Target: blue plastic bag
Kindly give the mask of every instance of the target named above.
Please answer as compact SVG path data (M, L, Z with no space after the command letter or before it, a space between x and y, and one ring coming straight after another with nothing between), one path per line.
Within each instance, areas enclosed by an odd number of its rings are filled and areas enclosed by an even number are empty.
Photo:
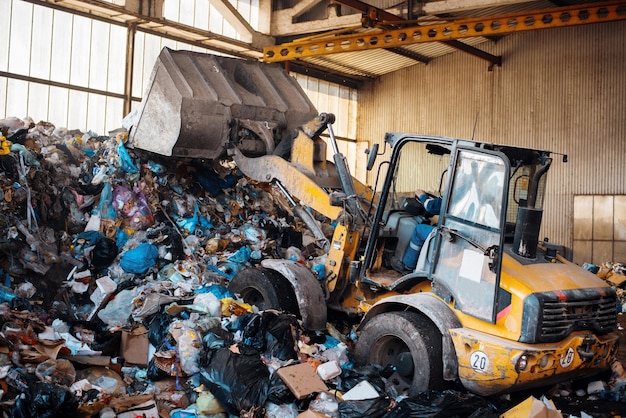
M100 201L96 213L100 214L101 219L116 219L117 214L113 206L113 191L112 186L110 182L105 182L100 197Z
M143 243L135 248L125 251L120 258L120 265L123 270L129 273L138 274L143 274L147 272L149 268L155 265L158 258L158 247L148 243Z
M129 154L125 146L123 141L120 141L118 148L118 152L120 167L123 171L129 173L134 174L139 171Z

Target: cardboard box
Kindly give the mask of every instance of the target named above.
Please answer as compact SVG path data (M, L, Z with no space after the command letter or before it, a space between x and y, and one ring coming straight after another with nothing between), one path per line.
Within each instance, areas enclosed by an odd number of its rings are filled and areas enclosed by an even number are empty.
M310 394L317 392L323 392L329 390L322 379L318 376L313 368L307 363L301 363L299 364L279 368L276 372L298 400L302 400Z
M146 367L149 361L149 356L150 344L148 338L148 330L143 326L139 326L131 330L126 330L122 331L122 334L120 348L120 355L128 363Z
M499 418L563 418L561 412L557 409L552 401L544 397L540 400L532 396L523 401L503 414Z

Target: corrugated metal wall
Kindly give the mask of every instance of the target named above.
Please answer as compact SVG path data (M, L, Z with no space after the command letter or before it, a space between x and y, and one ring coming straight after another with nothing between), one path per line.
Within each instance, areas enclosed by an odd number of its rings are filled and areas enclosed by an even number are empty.
M507 36L496 43L484 43L479 48L502 57L503 65L488 72L488 63L473 56L459 52L385 76L359 91L357 138L369 142L381 142L386 131L400 131L468 138L472 136L476 119L475 139L486 141L541 148L568 154L570 162L563 164L557 154L548 181L548 192L541 235L572 249L573 235L573 201L575 195L600 194L613 195L626 194L626 22L612 23L537 31Z

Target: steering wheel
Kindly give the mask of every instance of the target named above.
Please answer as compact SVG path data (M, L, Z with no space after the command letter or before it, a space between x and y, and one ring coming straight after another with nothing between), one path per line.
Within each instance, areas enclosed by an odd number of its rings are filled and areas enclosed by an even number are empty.
M410 213L411 215L416 216L426 216L428 213L425 208L420 199L416 197L406 198L403 204L403 209Z

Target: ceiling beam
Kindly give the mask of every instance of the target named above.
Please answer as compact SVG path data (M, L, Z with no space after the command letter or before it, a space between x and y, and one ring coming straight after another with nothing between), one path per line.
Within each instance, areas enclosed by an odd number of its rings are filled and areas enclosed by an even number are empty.
M361 27L361 14L353 14L342 16L337 16L335 8L329 8L327 17L323 19L301 22L296 21L298 9L297 7L287 9L279 10L272 12L271 25L271 33L276 37L280 37L316 33L352 27L356 28Z
M361 77L349 74L344 74L337 70L329 71L328 68L318 66L308 63L297 61L287 62L286 61L285 66L286 71L308 76L349 87L357 90L365 81L370 81L376 77Z
M522 3L528 3L528 0L440 0L442 1L425 2L422 6L422 12L427 15L432 15L464 11L482 8L487 8Z
M363 26L370 27L376 26L377 23L388 22L397 22L406 21L403 17L387 12L386 10L380 9L358 0L334 0L332 2L341 4L348 7L361 12L362 14L362 20Z
M423 56L405 48L398 48L392 47L394 48L388 48L387 50L396 54L419 62L424 64L428 64L431 60L430 58Z
M222 15L241 37L243 41L251 44L256 47L261 47L274 44L275 42L275 38L258 32L249 24L232 4L227 0L209 0L210 4Z
M362 2L359 0L334 0L338 3L362 12L363 14L362 20L365 27L375 27L380 24L391 23L409 23L402 17L374 7ZM487 53L479 49L465 44L457 40L442 41L449 46L459 50L489 61L491 64L489 68L491 70L494 65L501 65L501 58ZM394 53L417 61L428 65L429 59L404 48L396 47L387 49Z
M430 25L414 26L388 30L372 30L364 32L333 36L319 37L312 39L267 47L263 50L263 60L267 62L285 61L309 57L381 48L400 47L412 44L508 34L518 32L550 28L565 27L622 20L626 20L626 6L623 1L610 1L582 5L514 13L496 16L460 20Z
M501 56L496 56L464 43L457 40L445 40L441 42L451 47L467 53L490 62L489 70L491 70L494 65L501 66L502 62Z

